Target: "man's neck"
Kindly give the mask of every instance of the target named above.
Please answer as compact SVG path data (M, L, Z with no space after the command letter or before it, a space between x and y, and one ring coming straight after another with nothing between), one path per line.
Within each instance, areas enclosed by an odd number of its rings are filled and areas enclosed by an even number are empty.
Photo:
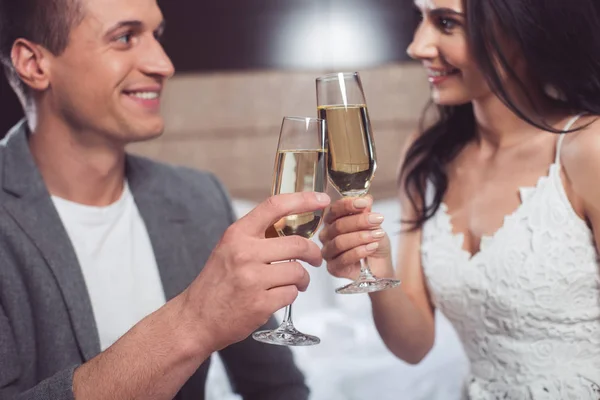
M125 151L123 145L112 145L102 141L95 141L85 140L87 134L79 132L75 132L67 126L54 122L40 120L36 127L32 127L32 133L29 139L29 145L34 159L39 169L50 194L77 203L94 206L104 206L112 204L119 199L122 193L125 177Z

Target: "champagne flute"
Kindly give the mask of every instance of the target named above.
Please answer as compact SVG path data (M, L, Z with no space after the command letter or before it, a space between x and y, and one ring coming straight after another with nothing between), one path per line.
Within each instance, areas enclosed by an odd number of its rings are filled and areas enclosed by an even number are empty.
M320 119L299 117L284 117L281 128L275 164L272 194L278 194L300 192L325 192L327 180L326 174L327 150L324 122ZM285 314L281 325L275 330L254 332L253 338L258 341L271 344L294 346L302 346L315 345L321 342L318 337L299 332L294 326L292 320L292 306L288 305L285 310ZM317 230L322 220L323 210L284 217L276 222L266 235L271 236L274 229L279 236L299 235L305 238L311 238Z
M358 72L329 74L316 79L318 113L319 117L325 121L328 144L328 174L330 182L343 197L356 197L366 195L369 189L376 170L376 155L366 103L361 81ZM368 293L393 288L400 284L399 280L387 278L377 278L370 270L366 259L362 259L360 276L353 282L335 290L341 294Z

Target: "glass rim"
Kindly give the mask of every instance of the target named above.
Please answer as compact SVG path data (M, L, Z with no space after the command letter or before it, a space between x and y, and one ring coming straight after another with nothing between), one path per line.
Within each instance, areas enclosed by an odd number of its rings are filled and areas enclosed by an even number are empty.
M316 78L316 81L319 82L333 80L338 80L341 74L344 78L355 77L359 77L359 72L355 71L356 72L344 72L332 73L320 76Z
M284 122L286 120L301 122L307 122L313 123L315 122L320 123L324 121L323 119L315 117L311 117L291 116L284 116L283 118Z

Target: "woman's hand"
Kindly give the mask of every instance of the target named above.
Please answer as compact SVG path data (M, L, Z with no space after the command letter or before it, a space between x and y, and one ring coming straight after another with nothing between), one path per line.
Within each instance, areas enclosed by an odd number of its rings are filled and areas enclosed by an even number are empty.
M373 200L370 196L356 198L343 198L333 203L324 218L324 226L319 235L319 239L323 243L322 254L327 263L328 270L333 276L351 279L357 278L360 272L360 260L368 257L369 264L372 271L377 277L392 277L394 273L392 267L390 242L387 233L380 227L384 219L383 215L371 212Z

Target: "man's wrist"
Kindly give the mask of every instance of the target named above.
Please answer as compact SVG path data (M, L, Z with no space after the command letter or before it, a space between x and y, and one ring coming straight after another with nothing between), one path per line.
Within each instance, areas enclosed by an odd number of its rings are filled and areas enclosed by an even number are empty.
M177 350L181 352L181 356L186 359L194 359L202 361L209 358L212 353L217 350L214 345L215 338L211 338L206 326L199 319L190 309L187 303L186 291L166 304L162 311L167 312L167 322L169 331L173 333L174 337L174 344Z
M159 399L173 398L173 396L206 359L210 357L212 350L207 338L187 314L183 298L177 297L144 319L103 353L76 369L73 378L73 392L76 399L136 398Z

